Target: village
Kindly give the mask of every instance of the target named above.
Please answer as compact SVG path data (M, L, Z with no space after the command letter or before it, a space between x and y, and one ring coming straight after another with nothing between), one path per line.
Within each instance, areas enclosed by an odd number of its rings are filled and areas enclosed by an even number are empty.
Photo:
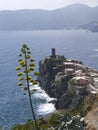
M74 74L76 75L70 80L73 81L71 85L72 85L72 86L76 91L78 93L83 93L83 91L87 90L93 94L96 94L98 91L98 72L92 68L85 66L77 60L69 60L66 62L64 62L65 68L65 74L69 75Z
M93 94L97 94L98 90L98 71L97 71L90 67L84 65L81 61L77 60L72 60L66 59L66 61L64 61L62 67L63 65L64 70L63 68L64 72L63 73L68 76L69 75L74 75L72 79L70 80L69 85L70 89L75 91L78 95L79 93L82 94L86 91L87 91ZM53 48L51 57L54 58L56 58L57 57L55 53L55 49ZM59 80L62 74L62 72L59 72L56 76L56 80Z

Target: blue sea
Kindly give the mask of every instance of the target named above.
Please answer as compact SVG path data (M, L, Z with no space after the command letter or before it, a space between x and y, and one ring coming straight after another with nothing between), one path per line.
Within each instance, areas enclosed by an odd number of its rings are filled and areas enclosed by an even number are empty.
M80 30L47 30L43 31L1 31L0 34L0 127L3 126L5 127L5 130L10 130L12 126L13 126L18 123L22 123L27 121L27 120L32 118L27 94L24 97L24 91L20 88L16 86L18 82L15 69L17 65L18 55L20 51L21 46L25 43L30 47L32 54L33 57L35 58L36 70L38 70L38 63L39 61L47 56L51 55L51 48L56 48L56 53L60 55L64 55L66 58L73 59L77 59L83 61L84 64L98 70L98 33L86 32L88 31ZM37 86L35 87L39 90L34 94L32 96L33 102L36 115L37 118L54 111L55 109L53 105L48 103L48 101L52 99L39 87Z

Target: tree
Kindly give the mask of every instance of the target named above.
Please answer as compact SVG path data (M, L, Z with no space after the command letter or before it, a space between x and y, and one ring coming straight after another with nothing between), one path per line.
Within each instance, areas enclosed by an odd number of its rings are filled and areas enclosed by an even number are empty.
M31 112L33 117L36 130L38 130L37 123L34 110L31 96L30 87L30 83L34 84L33 85L37 84L36 80L33 79L33 77L38 76L38 72L35 72L34 69L35 65L34 63L34 59L31 58L31 54L30 49L26 44L23 44L21 48L21 51L19 55L18 66L16 67L16 71L18 71L17 75L18 77L19 83L18 81L18 86L23 86L23 87L25 91L26 89L28 92L29 97L29 101L31 109ZM26 84L26 87L24 87L25 86Z

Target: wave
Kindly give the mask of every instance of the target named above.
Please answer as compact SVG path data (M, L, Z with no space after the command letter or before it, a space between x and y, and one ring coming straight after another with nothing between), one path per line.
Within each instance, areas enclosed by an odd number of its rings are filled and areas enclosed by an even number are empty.
M32 85L31 83L30 88L30 90L33 91L34 89L34 93L32 95L32 99L33 99L35 103L37 108L38 116L42 116L50 113L56 110L55 109L55 108L53 104L48 102L52 101L50 100L54 100L54 98L49 97L47 93L42 89L41 88L39 85Z

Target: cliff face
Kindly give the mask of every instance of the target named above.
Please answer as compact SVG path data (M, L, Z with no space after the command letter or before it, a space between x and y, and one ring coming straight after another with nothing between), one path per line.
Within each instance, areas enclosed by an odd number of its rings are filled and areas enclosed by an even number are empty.
M53 97L57 97L56 92L57 88L54 86L56 86L55 77L56 76L58 72L63 72L63 66L62 64L64 60L67 60L63 57L65 56L57 56L56 58L52 58L51 56L49 57L47 57L43 60L39 62L39 74L38 81L39 81L42 88L45 89L45 90L49 95ZM64 75L63 78L65 78ZM62 89L62 88L63 87L59 88Z

